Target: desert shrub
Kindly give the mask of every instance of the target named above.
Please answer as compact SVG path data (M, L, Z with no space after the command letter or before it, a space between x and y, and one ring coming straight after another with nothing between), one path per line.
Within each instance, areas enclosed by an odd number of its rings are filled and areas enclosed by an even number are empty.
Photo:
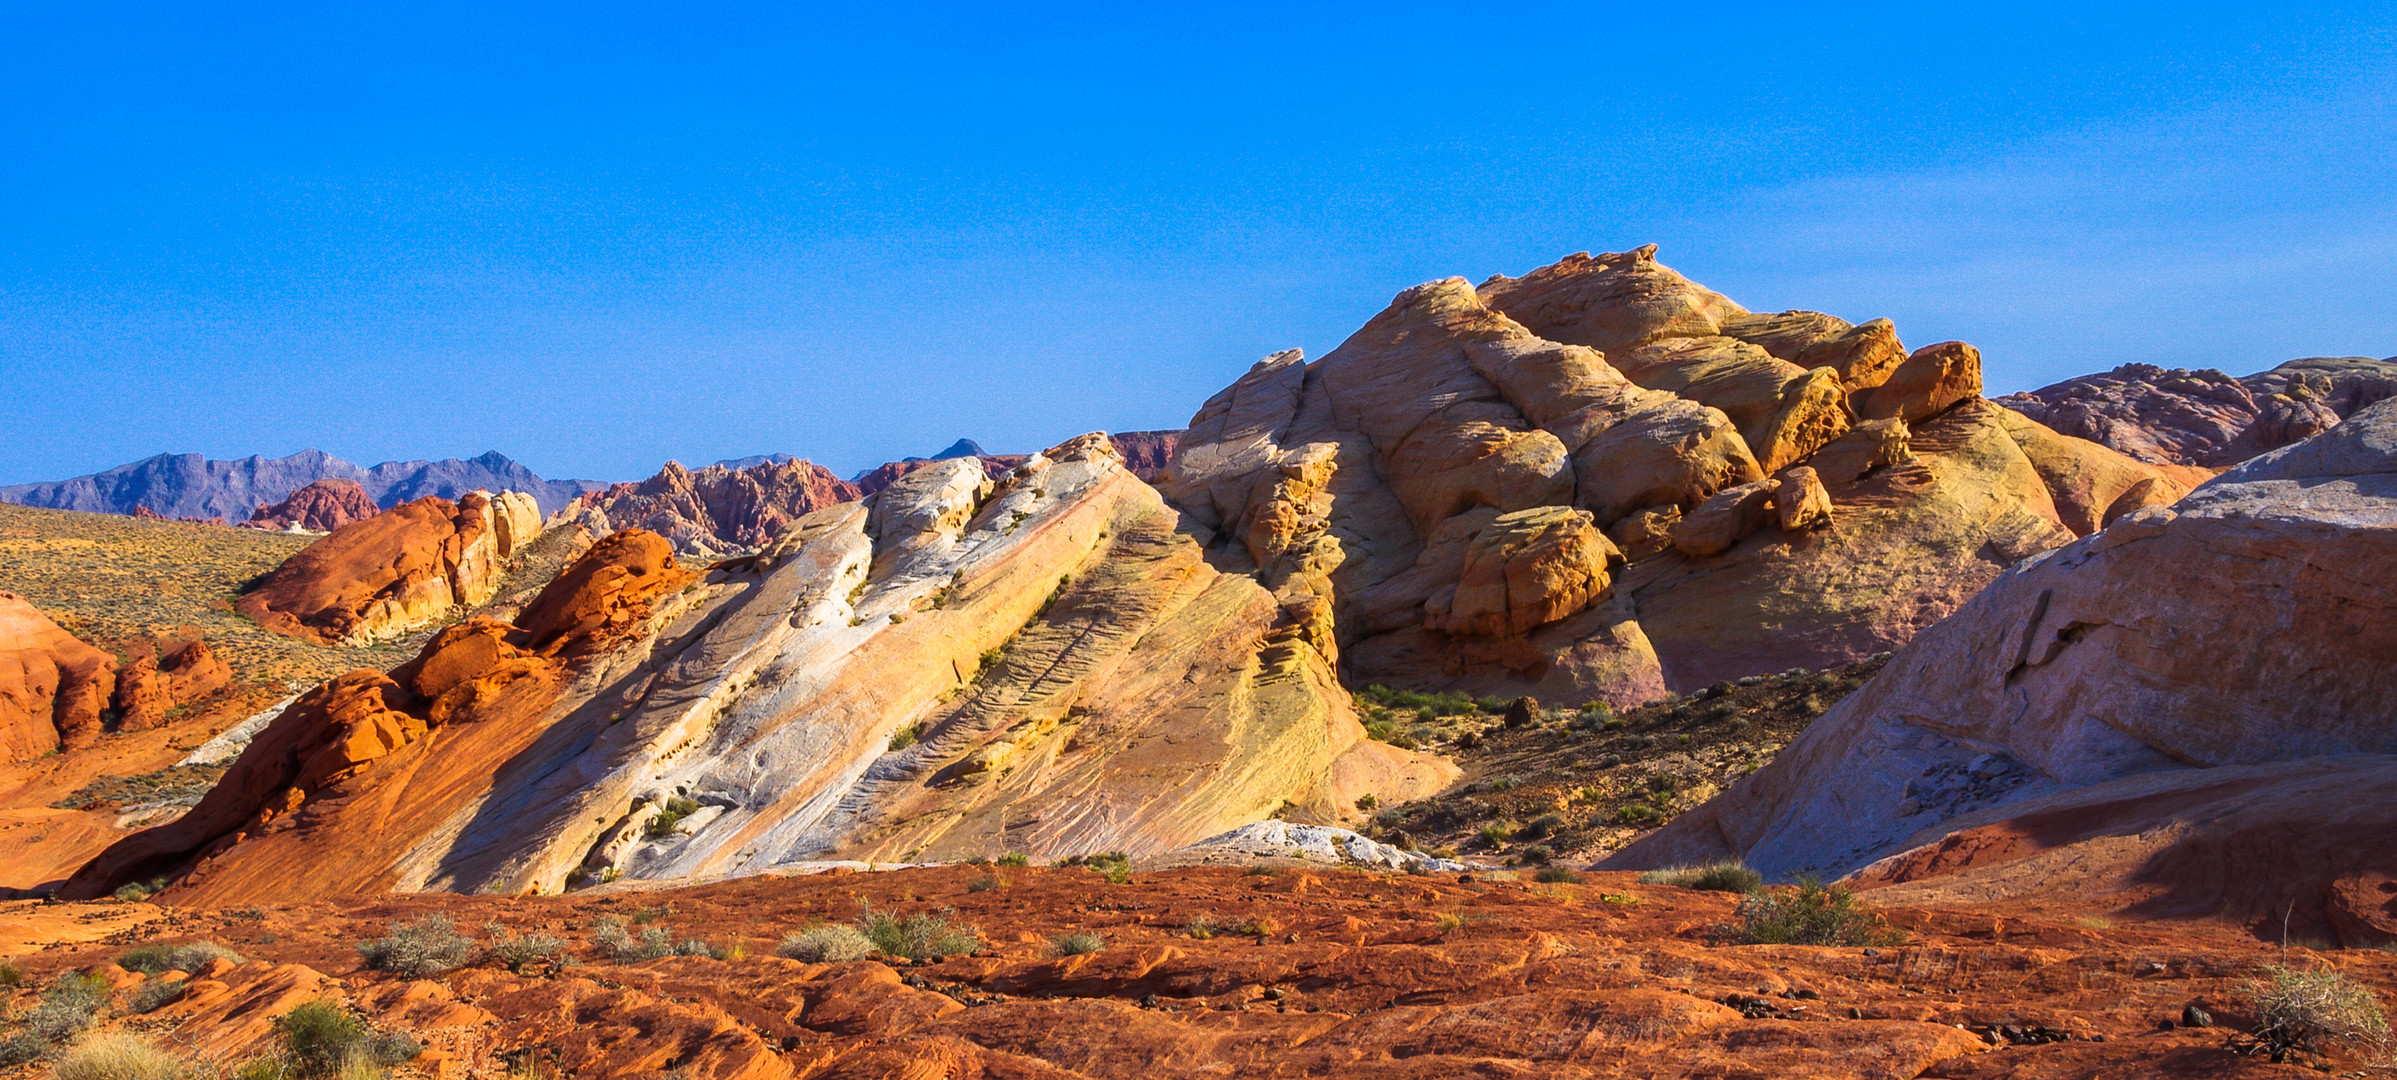
M1547 863L1555 857L1555 851L1551 846L1542 844L1536 844L1526 847L1520 854L1520 862L1537 865Z
M162 878L144 882L132 882L121 886L111 894L114 899L126 902L137 902L146 900L166 887L167 881Z
M1358 810L1365 812L1371 812L1377 809L1380 804L1378 796L1372 793L1367 793L1358 797L1355 801L1355 805Z
M2254 1034L2277 1064L2294 1052L2317 1057L2339 1046L2376 1056L2388 1048L2390 1029L2377 997L2368 987L2350 980L2337 971L2303 971L2273 965L2265 969L2266 980L2249 986L2247 994L2256 1011Z
M367 1025L364 1020L330 1000L318 1000L303 1004L275 1019L275 1029L284 1049L283 1065L290 1075L313 1077L375 1075L383 1067L414 1059L423 1048L411 1038L401 1033L380 1032Z
M0 960L0 987L12 988L22 984L24 975L21 968L12 961Z
M673 955L682 956L698 956L713 959L723 959L723 953L702 938L688 938L676 943L673 947Z
M699 805L696 800L683 796L669 797L661 812L647 824L645 832L652 837L661 837L677 833L680 822L698 811Z
M1483 827L1479 835L1483 843L1493 848L1503 846L1514 834L1515 830L1513 826L1500 822L1494 822Z
M127 1011L133 1014L146 1014L154 1011L181 998L188 989L188 980L168 980L152 979L139 987L129 997Z
M979 951L980 944L976 928L954 924L947 913L922 912L901 916L875 911L869 906L857 919L857 928L883 955L910 960L935 959L951 955L972 955Z
M1211 915L1202 914L1189 920L1184 927L1185 935L1195 940L1211 939L1221 929Z
M1750 894L1740 902L1737 924L1722 928L1719 936L1741 944L1781 944L1827 946L1859 946L1892 945L1901 942L1904 936L1889 928L1879 915L1861 903L1846 886L1826 885L1807 877L1794 888L1778 894L1762 891Z
M969 881L967 888L970 893L977 893L990 891L1003 887L1004 883L1000 878L993 874L985 873Z
M1548 836L1564 825L1562 816L1552 813L1540 815L1525 825L1522 835L1528 838L1538 838Z
M1049 953L1056 958L1100 952L1105 946L1104 938L1099 933L1090 931L1078 931L1052 936L1049 943Z
M840 963L862 959L874 951L875 943L856 927L834 924L813 926L785 937L775 949L778 956L807 963Z
M224 946L213 942L200 941L178 944L152 944L140 946L118 957L117 964L126 970L154 976L167 971L195 972L213 960L221 958L238 964L243 962L243 956Z
M1618 823L1628 825L1642 825L1659 820L1664 815L1655 807L1645 803L1629 803L1618 808L1616 815Z
M54 1048L71 1040L90 1026L94 1015L109 999L108 982L99 976L72 973L62 976L42 995L37 1004L18 1019L18 1031L0 1044L0 1067L26 1063L47 1056Z
M1677 867L1643 872L1638 879L1641 884L1663 885L1708 891L1751 893L1762 887L1762 875L1735 860L1699 866Z
M177 1080L185 1074L184 1066L176 1057L141 1038L127 1033L105 1033L91 1037L64 1054L53 1066L53 1076L58 1080Z
M637 939L630 935L621 919L606 915L594 922L594 944L603 956L616 963L632 963L655 959L674 953L674 947L669 930L661 926L646 926Z
M1537 871L1533 877L1536 882L1546 884L1579 884L1583 878L1578 872L1562 867L1547 866Z
M996 861L996 865L1003 867L1028 867L1030 863L1029 857L1021 853L1011 852L1003 855Z
M415 923L394 923L387 937L359 943L357 947L369 968L419 978L454 969L472 960L479 950L474 942L456 930L450 917L443 913L434 913Z
M521 975L529 968L544 963L555 966L565 947L565 942L555 935L540 931L518 934L509 931L503 924L493 921L483 927L492 938L485 952L487 957L504 965L511 973Z
M888 745L888 751L895 753L913 746L919 741L920 735L918 728L912 725L897 729L891 736Z

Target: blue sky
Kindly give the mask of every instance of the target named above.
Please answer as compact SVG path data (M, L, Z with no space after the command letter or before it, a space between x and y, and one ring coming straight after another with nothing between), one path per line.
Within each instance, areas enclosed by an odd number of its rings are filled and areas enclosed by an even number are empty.
M783 450L850 471L969 436L994 449L1029 449L1081 432L1179 426L1206 396L1273 349L1327 351L1404 286L1436 277L1518 273L1572 251L1661 243L1661 259L1751 307L1892 317L1909 343L1964 337L1985 349L1993 393L2132 361L2250 371L2299 355L2397 352L2397 4L1913 6L1802 11L1794 5L1091 6L754 8L723 5L40 5L0 7L0 483L64 477L167 450L226 457L318 447L360 462L505 451L547 476L638 478L660 465Z

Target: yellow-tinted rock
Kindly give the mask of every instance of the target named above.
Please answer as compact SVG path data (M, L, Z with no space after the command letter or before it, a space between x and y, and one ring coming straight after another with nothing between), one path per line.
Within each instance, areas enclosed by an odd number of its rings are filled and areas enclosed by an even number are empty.
M1773 503L1779 526L1785 533L1829 526L1832 522L1833 508L1830 496L1814 469L1800 466L1788 470L1778 478L1773 497Z
M1674 546L1684 555L1698 557L1717 555L1728 550L1744 538L1762 529L1773 520L1776 481L1760 480L1719 492L1686 514L1674 532Z
M1901 418L1911 423L1935 415L1962 401L1980 396L1982 388L1980 353L1972 345L1952 340L1918 349L1891 373L1886 381L1861 395L1858 412L1864 419Z
M1471 542L1458 583L1435 593L1426 603L1425 626L1449 634L1497 637L1519 635L1582 610L1604 594L1610 581L1612 565L1619 557L1612 543L1596 529L1588 512L1550 505L1496 516Z

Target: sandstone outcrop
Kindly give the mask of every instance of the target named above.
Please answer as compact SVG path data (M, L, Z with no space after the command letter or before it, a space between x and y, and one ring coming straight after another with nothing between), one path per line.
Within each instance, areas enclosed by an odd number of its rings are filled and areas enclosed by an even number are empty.
M2064 434L2099 442L2141 462L2189 469L2175 478L2202 481L2205 474L2316 434L2358 410L2397 393L2397 358L2332 357L2298 359L2241 379L2216 370L2168 369L2146 364L2131 364L2000 399L2001 403Z
M1740 675L1843 663L1892 648L1966 599L2010 563L2093 531L2131 508L2177 498L2185 486L2153 467L2045 429L1980 398L1978 353L1958 342L1907 352L1886 319L1857 325L1812 312L1754 315L1655 261L1653 248L1564 261L1473 289L1457 278L1410 288L1332 353L1311 364L1295 351L1270 356L1198 410L1158 488L1209 534L1213 562L1325 611L1348 680L1578 704L1595 698L1626 704ZM1558 517L1577 509L1626 559L1588 594L1550 582L1558 602L1496 603L1463 579L1493 580L1494 522Z
M12 593L0 592L0 761L25 760L63 749L87 747L98 738L116 683L115 658L67 633L24 599Z
M394 637L489 599L497 588L508 558L540 533L539 515L530 498L518 492L471 492L455 503L430 495L341 528L292 556L236 601L235 608L269 630L321 644L365 644Z
M1107 850L1161 852L1283 812L1332 822L1367 793L1394 800L1430 794L1456 775L1452 765L1368 740L1332 670L1337 653L1323 608L1214 568L1155 490L1129 474L1105 437L1091 434L1035 455L994 485L977 459L949 459L908 475L866 503L838 503L805 516L757 555L720 564L696 582L665 561L670 545L649 533L616 533L566 570L510 625L480 619L442 630L416 660L390 673L357 672L312 691L253 741L215 792L182 820L124 840L69 881L70 895L102 894L125 880L180 874L174 895L191 902L295 898L367 890L551 891L607 879L742 874L818 859L937 859L1013 849L1045 858ZM1603 539L1572 515L1533 533L1532 577L1570 587L1569 562ZM1545 591L1525 602L1573 603Z
M820 508L861 498L860 488L805 460L769 461L743 468L712 465L693 471L671 461L656 475L638 484L624 483L582 495L562 513L561 522L574 523L602 536L619 529L638 528L665 536L685 557L707 560L748 553L770 542L793 522Z
M1919 635L1866 687L1824 716L1767 768L1617 856L1608 865L1645 866L1739 855L1767 873L1859 873L1862 880L1987 899L2069 893L2085 904L2261 921L2294 903L2299 921L2345 940L2384 940L2397 931L2397 912L2386 905L2385 835L2397 819L2377 793L2397 783L2397 620L2385 582L2397 566L2397 400L2366 408L2315 438L2251 459L2172 505L2130 510L2103 531L2006 571L1953 615Z
M125 663L118 670L111 702L118 714L117 729L123 731L145 730L158 726L175 707L199 699L224 687L231 681L232 669L201 640L182 642L140 638L128 645Z
M357 481L345 479L325 479L310 483L279 502L259 507L250 516L247 526L287 531L330 532L380 512L374 500Z

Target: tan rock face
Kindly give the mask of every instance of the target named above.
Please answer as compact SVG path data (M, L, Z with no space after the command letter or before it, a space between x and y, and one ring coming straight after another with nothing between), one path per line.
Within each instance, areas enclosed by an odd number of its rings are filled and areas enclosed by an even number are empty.
M715 559L748 553L773 541L791 523L817 509L863 497L859 488L809 461L770 461L742 469L713 464L694 471L670 460L658 474L640 483L621 483L580 496L559 514L559 523L576 523L601 536L617 530L637 528L664 536L688 558Z
M1967 343L1950 341L1924 347L1910 355L1890 373L1886 381L1862 395L1858 411L1866 419L1900 418L1910 423L1935 415L1962 401L1980 396L1982 384L1979 352Z
M2096 896L2261 919L2266 905L2252 890L2224 893L2205 853L2246 851L2261 859L2275 834L2314 813L2364 834L2379 818L2330 811L2325 792L2379 790L2397 758L2397 626L2383 582L2397 550L2397 401L2368 408L2315 439L2251 460L2168 508L2147 507L2064 549L2006 571L1969 603L1906 647L1872 683L1821 719L1766 769L1617 857L1626 867L1737 853L1769 873L1846 873L1887 858L1874 880L1910 881L1966 869L1997 896L2071 888ZM2327 858L2322 881L2275 883L2272 896L2334 896L2363 865ZM2038 856L2044 868L2079 867L2047 884L2036 866L2001 867ZM2194 824L2182 831L2153 832L2159 814ZM2254 806L2228 819L2198 808Z
M1352 680L1557 701L1622 700L1756 672L1845 662L1894 646L1962 601L2007 564L2098 527L2115 507L2178 497L2179 483L2085 443L2052 443L1978 399L1977 356L1958 343L1907 354L1886 319L1858 325L1808 311L1755 316L1663 267L1645 250L1565 262L1468 291L1457 278L1409 289L1332 354L1309 366L1296 352L1270 357L1200 410L1158 488L1231 553L1218 564L1252 574L1283 597L1304 593L1326 600L1345 673ZM1580 508L1633 559L1610 598L1549 622L1502 618L1463 583L1471 550L1493 517L1544 506ZM1791 489L1790 529L1779 528L1773 476L1814 469L1816 486ZM1893 402L1890 416L1857 422L1850 397ZM1760 482L1708 510L1709 499Z
M1832 503L1828 492L1814 469L1800 466L1791 469L1778 478L1773 498L1778 527L1787 533L1832 525Z
M492 497L476 491L454 503L430 495L345 527L297 553L236 602L236 609L270 630L322 644L364 644L397 636L461 608L481 604L496 591L506 558L520 538L537 534L539 526L523 517L524 495L501 504L506 527L496 524Z
M115 683L115 658L67 633L20 596L0 591L0 761L26 760L62 749L79 749L97 740Z
M1612 543L1594 527L1590 513L1563 507L1540 507L1495 516L1468 544L1461 575L1453 589L1442 589L1426 601L1425 626L1444 633L1493 637L1517 636L1585 609L1607 590L1614 565L1622 559Z

